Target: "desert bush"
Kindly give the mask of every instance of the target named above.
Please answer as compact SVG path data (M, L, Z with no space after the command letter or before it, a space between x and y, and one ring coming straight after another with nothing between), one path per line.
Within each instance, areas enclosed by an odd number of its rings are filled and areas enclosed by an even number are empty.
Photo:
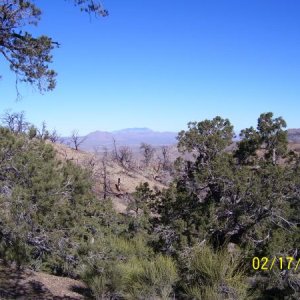
M131 196L126 213L122 215L114 212L111 200L96 198L92 188L91 172L69 162L59 162L51 145L36 137L34 132L17 132L0 127L0 258L62 275L79 276L87 283L96 299L167 299L171 297L181 299L276 299L298 299L300 288L299 276L290 270L254 271L250 266L252 257L293 257L296 262L299 258L299 214L300 160L296 154L290 155L286 153L286 133L282 128L285 124L281 118L273 119L271 113L260 115L257 131L252 128L244 130L236 150L226 151L232 142L233 128L228 120L217 117L211 121L189 123L189 131L182 131L178 137L180 151L189 156L178 159L174 168L174 179L166 190L151 190L147 183L140 184ZM225 249L228 242L237 245L239 252L230 253ZM115 152L117 159L122 159L121 152ZM242 257L249 267L243 269ZM123 167L129 166L125 155Z
M101 252L90 255L82 272L82 277L91 290L95 298L106 299L105 297L114 297L118 299L167 299L170 295L178 277L175 263L171 258L160 255L154 255L152 249L147 246L146 241L143 236L137 236L130 240L118 237L106 237L103 241L103 246L98 248Z
M134 259L124 263L119 264L118 266L120 277L120 284L123 296L127 299L169 299L171 295L174 286L178 278L176 266L173 260L169 257L158 255L150 260L142 259Z
M194 299L208 300L213 299L247 299L247 290L246 277L242 267L242 260L238 254L230 255L226 249L214 252L213 249L206 245L202 245L200 246L196 246L182 253L181 259L182 273L182 286L188 296Z
M91 237L113 230L113 226L109 227L114 221L115 215L107 204L96 199L92 192L90 176L86 171L70 162L61 162L56 159L54 150L52 146L39 139L31 139L24 133L17 134L5 128L0 128L0 237L0 254L3 259L41 268L57 274L76 276L76 269L80 264L81 258L78 252L83 245L88 244Z

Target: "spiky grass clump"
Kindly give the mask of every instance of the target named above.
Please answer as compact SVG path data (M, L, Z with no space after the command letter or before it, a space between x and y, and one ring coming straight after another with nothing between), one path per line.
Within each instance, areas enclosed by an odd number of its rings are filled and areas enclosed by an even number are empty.
M169 257L159 255L152 260L134 259L118 266L121 280L120 285L126 299L169 299L173 286L178 278L176 266L173 260Z
M90 288L93 294L96 299L106 299L112 297L118 297L122 299L168 299L178 278L176 265L172 258L160 255L155 255L151 249L147 245L143 238L138 236L132 240L128 240L124 238L109 236L102 241L102 248L100 244L97 250L102 249L101 256L95 252L87 262L82 273L82 278Z
M242 269L241 268L242 263L241 258L237 255L233 256L228 253L227 249L222 250L215 252L208 246L204 245L205 246L197 246L191 249L182 259L183 266L185 266L185 275L186 281L183 285L186 294L194 299L208 300L211 299L246 299L247 287L245 277Z

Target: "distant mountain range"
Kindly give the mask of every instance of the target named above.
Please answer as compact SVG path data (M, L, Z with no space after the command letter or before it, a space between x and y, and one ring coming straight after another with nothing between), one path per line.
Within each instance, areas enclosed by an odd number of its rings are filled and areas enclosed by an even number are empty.
M133 148L139 147L142 142L150 144L154 146L173 145L177 143L176 137L178 133L172 132L162 132L154 131L148 128L129 128L111 132L101 131L96 131L90 133L84 137L84 142L80 145L80 149L88 151L91 151L98 148L99 149L106 147L108 149L112 149L113 145L113 140L115 140L118 146L129 146ZM64 144L71 144L71 139L69 137L64 139Z
M92 132L81 138L85 138L84 142L80 145L80 149L88 151L92 151L96 149L100 149L105 147L108 149L112 149L113 145L113 140L115 140L118 146L129 146L134 149L139 147L142 142L150 144L156 146L168 145L168 146L176 144L177 142L176 138L178 134L177 132L162 132L154 131L148 128L128 128L120 130L110 132L102 131L98 131ZM296 143L300 143L300 129L288 129L288 136L289 142ZM67 144L71 144L71 140L68 136L66 139L65 137L63 143Z
M300 129L289 129L288 132L288 138L289 142L298 143L300 143Z

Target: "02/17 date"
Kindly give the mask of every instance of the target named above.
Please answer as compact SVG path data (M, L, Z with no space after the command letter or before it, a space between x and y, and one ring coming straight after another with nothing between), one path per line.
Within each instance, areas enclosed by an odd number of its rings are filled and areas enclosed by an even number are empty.
M298 260L291 256L281 257L276 257L276 256L272 258L267 257L263 257L259 258L260 257L253 257L252 262L252 268L255 270L271 270L275 268L277 268L280 270L292 270L297 271L300 266L300 259L298 259Z

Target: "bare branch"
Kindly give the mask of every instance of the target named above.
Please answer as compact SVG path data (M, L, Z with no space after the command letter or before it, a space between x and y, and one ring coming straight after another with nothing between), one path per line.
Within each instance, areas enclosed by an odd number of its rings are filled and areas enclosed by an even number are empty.
M73 130L72 134L71 135L71 142L73 143L74 147L74 148L76 151L79 150L79 146L86 140L86 137L80 137L78 131L79 130Z

